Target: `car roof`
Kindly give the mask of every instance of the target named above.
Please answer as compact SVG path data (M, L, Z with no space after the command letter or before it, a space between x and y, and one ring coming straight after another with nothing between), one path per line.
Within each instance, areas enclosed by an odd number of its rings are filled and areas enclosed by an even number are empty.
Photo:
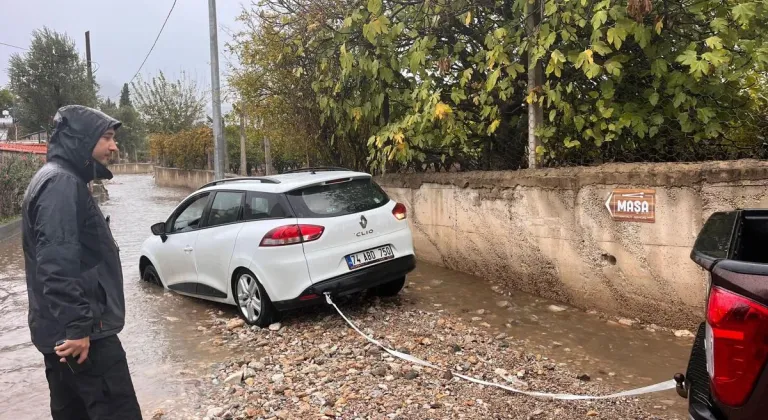
M258 177L243 177L226 179L215 185L205 186L197 191L235 190L256 191L276 193L283 193L309 186L340 179L351 178L371 178L370 174L352 171L340 171L299 172Z

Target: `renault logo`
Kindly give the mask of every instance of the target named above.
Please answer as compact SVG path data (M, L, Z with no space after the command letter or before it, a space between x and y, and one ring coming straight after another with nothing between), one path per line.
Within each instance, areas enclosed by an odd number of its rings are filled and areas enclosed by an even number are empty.
M364 230L367 226L367 219L363 216L361 215L360 221L360 225Z

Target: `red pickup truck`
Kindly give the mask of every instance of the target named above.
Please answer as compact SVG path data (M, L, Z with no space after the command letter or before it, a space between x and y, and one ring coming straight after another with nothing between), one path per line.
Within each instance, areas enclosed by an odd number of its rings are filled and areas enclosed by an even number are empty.
M714 213L705 223L695 242L690 258L710 273L706 306L706 321L701 323L697 332L686 373L675 375L678 394L689 400L689 417L694 420L735 420L768 418L768 369L765 364L768 357L768 208Z

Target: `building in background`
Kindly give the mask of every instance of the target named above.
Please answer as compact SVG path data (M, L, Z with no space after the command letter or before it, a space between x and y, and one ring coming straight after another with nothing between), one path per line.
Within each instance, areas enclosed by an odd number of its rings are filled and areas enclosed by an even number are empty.
M15 128L13 121L8 111L2 111L2 115L0 115L0 142L5 142L12 138L14 134L11 134Z
M4 157L23 155L32 155L41 158L44 162L47 152L47 144L27 144L20 142L10 142L4 141L0 143L0 163L6 158Z

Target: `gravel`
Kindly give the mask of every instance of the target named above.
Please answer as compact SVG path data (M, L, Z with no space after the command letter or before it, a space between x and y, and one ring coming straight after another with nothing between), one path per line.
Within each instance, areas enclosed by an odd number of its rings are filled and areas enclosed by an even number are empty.
M557 401L529 397L465 381L451 374L451 370L491 382L498 382L542 392L602 395L619 391L600 382L589 381L589 375L568 370L568 366L526 349L522 341L486 331L475 322L467 322L446 313L403 308L398 298L388 300L357 300L339 305L345 313L363 331L387 346L423 359L442 368L431 369L398 359L370 344L354 331L330 308L322 307L287 315L278 328L254 329L248 326L234 327L235 322L212 313L210 323L200 335L212 344L216 341L233 349L233 358L211 367L208 375L195 382L195 389L185 395L184 408L165 411L162 419L251 419L455 419L571 419L575 418L646 419L679 418L674 416L662 417L650 413L655 403L651 398L628 398L594 401Z

